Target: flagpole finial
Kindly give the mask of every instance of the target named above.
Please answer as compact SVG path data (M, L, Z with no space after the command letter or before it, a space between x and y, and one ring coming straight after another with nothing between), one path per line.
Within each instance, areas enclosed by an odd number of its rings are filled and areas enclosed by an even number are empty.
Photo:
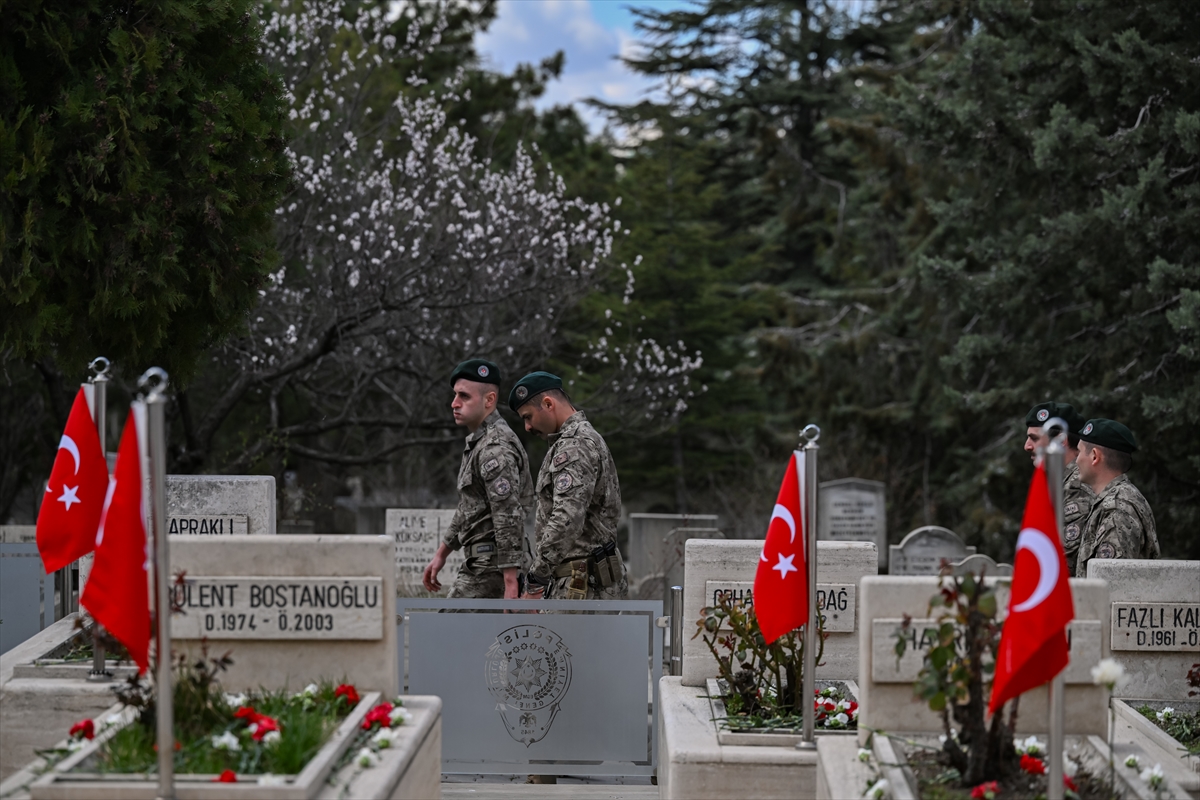
M87 365L94 373L90 380L93 382L98 379L107 379L106 375L110 367L110 360L102 356L98 356Z
M1041 431L1047 437L1048 442L1045 448L1047 452L1062 453L1067 442L1067 435L1069 431L1069 425L1065 420L1059 417L1049 418L1043 425Z
M799 433L801 447L811 444L814 446L819 439L821 433L820 429L817 425L810 423L803 428Z
M165 392L169 382L166 371L158 367L151 367L142 374L138 381L138 388L146 391L146 401L158 400Z

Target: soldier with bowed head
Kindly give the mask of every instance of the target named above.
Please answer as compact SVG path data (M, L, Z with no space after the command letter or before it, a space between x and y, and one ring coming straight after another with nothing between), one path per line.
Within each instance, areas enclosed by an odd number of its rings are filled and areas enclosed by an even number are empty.
M527 579L527 599L628 599L628 582L616 542L617 526L621 511L620 489L614 461L604 440L563 391L561 378L546 372L533 372L520 379L510 391L509 406L522 417L527 430L551 442L536 481L536 552Z
M1087 421L1070 404L1050 401L1035 405L1026 415L1027 434L1024 449L1035 462L1037 448L1049 445L1049 438L1043 431L1044 424L1054 418L1062 419L1068 426L1066 446L1064 450L1065 467L1063 477L1063 544L1070 576L1075 573L1077 556L1083 530L1088 518L1095 496L1091 488L1081 481L1077 463L1079 440L1079 433Z
M1080 542L1075 577L1087 577L1087 563L1093 558L1131 558L1152 559L1161 556L1153 514L1147 501L1126 475L1132 465L1132 453L1138 448L1133 433L1121 423L1106 419L1092 419L1085 424L1079 433L1080 445L1078 459L1080 479L1092 489L1096 495Z
M423 585L431 592L442 589L438 576L451 550L465 549L465 559L448 597L455 598L495 598L516 599L519 595L519 571L522 565L525 511L532 503L532 485L525 448L496 408L501 378L499 367L483 358L460 362L450 377L454 395L451 405L456 423L468 429L457 485L461 497L448 531L423 576Z

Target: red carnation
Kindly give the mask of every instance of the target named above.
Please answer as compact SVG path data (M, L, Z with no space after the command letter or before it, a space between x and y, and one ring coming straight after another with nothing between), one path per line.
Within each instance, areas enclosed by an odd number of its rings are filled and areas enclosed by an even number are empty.
M234 714L235 718L244 720L249 724L257 722L261 715L252 707L248 706L240 706Z
M361 700L361 698L353 685L349 684L341 684L335 690L334 694L335 698L344 696L351 706L357 705Z
M1077 786L1073 780L1064 774L1063 778L1064 786L1067 790L1074 792L1078 792Z
M210 782L232 783L237 781L235 772L231 769L226 769L217 777Z
M274 719L265 715L258 715L254 722L256 727L252 734L252 738L256 741L261 741L266 734L272 731L280 731L279 723Z
M391 720L390 715L394 707L391 703L385 702L376 706L370 710L364 719L362 726L364 730L370 729L374 723L378 722L382 727L387 728L391 727Z
M980 784L972 789L970 797L974 800L993 800L1000 792L1000 788L997 781L991 781Z
M1030 774L1037 775L1045 774L1046 771L1044 762L1042 760L1024 753L1020 760L1020 768L1024 771Z
M69 731L69 735L73 738L83 738L89 740L93 739L94 735L94 724L92 719L86 719L74 724Z

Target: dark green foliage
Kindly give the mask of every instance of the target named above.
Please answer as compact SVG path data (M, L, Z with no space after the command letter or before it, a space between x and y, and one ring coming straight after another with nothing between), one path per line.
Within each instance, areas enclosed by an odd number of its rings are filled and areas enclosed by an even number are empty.
M175 379L186 379L203 349L233 329L258 298L257 290L274 260L272 216L290 172L283 150L281 86L259 61L257 17L246 0L139 2L21 0L3 3L0 33L0 246L0 313L4 318L2 346L21 359L51 356L67 369L102 353L130 373L153 363L165 367Z

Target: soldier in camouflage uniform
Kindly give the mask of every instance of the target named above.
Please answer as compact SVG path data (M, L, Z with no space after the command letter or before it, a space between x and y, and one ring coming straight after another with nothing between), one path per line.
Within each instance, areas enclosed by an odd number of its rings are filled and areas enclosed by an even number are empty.
M1034 406L1026 416L1027 434L1024 449L1035 462L1037 448L1049 444L1049 438L1041 431L1045 422L1056 417L1065 421L1068 426L1067 444L1064 454L1065 461L1063 494L1064 518L1063 543L1067 561L1069 575L1074 575L1080 541L1095 495L1089 487L1080 480L1077 463L1079 441L1078 434L1087 421L1068 403L1046 402Z
M1081 538L1075 577L1087 577L1087 564L1093 558L1131 558L1152 559L1161 556L1153 514L1146 499L1128 478L1126 473L1132 465L1132 454L1137 448L1133 434L1125 425L1106 419L1093 419L1086 423L1080 433L1081 445L1078 459L1080 479L1092 488L1096 495Z
M452 598L517 598L519 594L518 574L523 560L525 510L532 504L532 486L526 453L519 440L497 410L500 372L496 365L482 359L471 359L460 364L452 374L451 382L455 395L452 405L456 423L468 427L470 432L466 439L457 485L461 497L447 533L423 576L423 583L428 591L441 590L438 574L451 550L465 549L465 559L448 596Z
M548 373L534 372L517 382L510 394L509 404L524 419L526 428L551 442L536 483L536 553L528 576L526 597L560 599L628 599L628 584L623 563L616 547L617 526L621 511L620 489L615 464L604 440L563 392L561 379Z

